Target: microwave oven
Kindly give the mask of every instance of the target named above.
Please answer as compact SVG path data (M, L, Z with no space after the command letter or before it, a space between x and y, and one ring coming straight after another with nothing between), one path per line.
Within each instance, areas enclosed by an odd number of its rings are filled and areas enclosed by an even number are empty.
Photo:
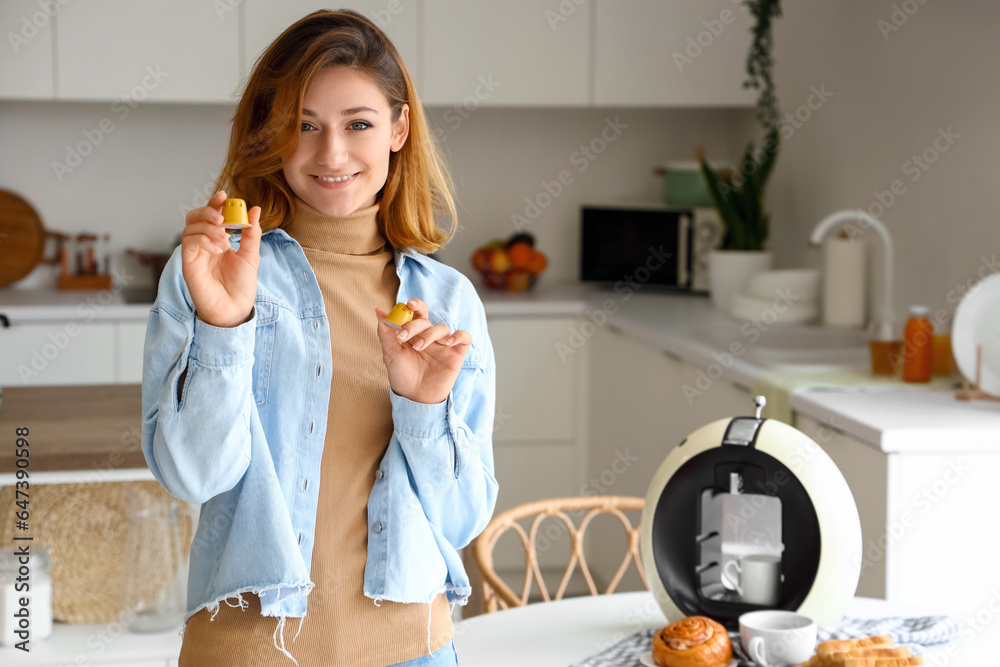
M669 290L703 293L708 291L708 252L717 245L721 232L718 215L713 208L678 208L656 203L634 202L581 204L580 251L580 279L584 282L612 285L625 284L646 285Z

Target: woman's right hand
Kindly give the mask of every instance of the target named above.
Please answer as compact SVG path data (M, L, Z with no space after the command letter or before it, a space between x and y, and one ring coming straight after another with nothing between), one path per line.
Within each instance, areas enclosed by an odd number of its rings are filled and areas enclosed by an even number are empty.
M223 227L222 206L227 197L223 190L209 200L207 206L192 210L187 215L182 237L182 262L183 276L195 306L197 317L206 323L218 327L235 327L250 320L256 292L261 230L259 225L260 207L256 205L247 212L251 226L241 230L239 251L234 251L230 244L228 231Z

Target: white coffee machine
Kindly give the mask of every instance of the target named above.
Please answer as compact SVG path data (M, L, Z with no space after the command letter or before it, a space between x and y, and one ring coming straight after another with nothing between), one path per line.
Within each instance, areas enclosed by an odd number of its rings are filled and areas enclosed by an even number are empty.
M740 614L759 609L784 609L806 614L820 626L837 625L855 593L861 571L862 539L857 505L842 473L820 446L799 430L776 420L760 418L764 399L758 395L756 416L721 419L696 430L669 454L655 474L647 494L642 519L641 553L650 588L670 622L692 615L705 615L735 630Z

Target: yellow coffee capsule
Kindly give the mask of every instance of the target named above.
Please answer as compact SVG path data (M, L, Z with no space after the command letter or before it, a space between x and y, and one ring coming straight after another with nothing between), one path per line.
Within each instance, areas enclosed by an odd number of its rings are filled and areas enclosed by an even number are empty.
M401 330L403 325L411 321L414 313L405 303L398 302L391 310L383 320L388 325L397 330Z
M250 226L248 219L246 204L244 200L235 198L227 198L223 204L222 213L224 218L223 227L227 229L239 229Z

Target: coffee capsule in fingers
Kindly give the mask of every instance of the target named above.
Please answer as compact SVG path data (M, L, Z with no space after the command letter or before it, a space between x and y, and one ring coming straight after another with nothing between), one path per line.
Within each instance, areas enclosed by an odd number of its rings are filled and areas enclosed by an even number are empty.
M413 317L414 311L409 308L405 303L398 302L391 310L382 321L391 327L397 330L401 330L403 325L411 321Z
M224 201L222 209L223 219L224 217L223 227L227 229L234 229L238 230L251 226L249 222L246 204L244 200L235 198L229 198Z

